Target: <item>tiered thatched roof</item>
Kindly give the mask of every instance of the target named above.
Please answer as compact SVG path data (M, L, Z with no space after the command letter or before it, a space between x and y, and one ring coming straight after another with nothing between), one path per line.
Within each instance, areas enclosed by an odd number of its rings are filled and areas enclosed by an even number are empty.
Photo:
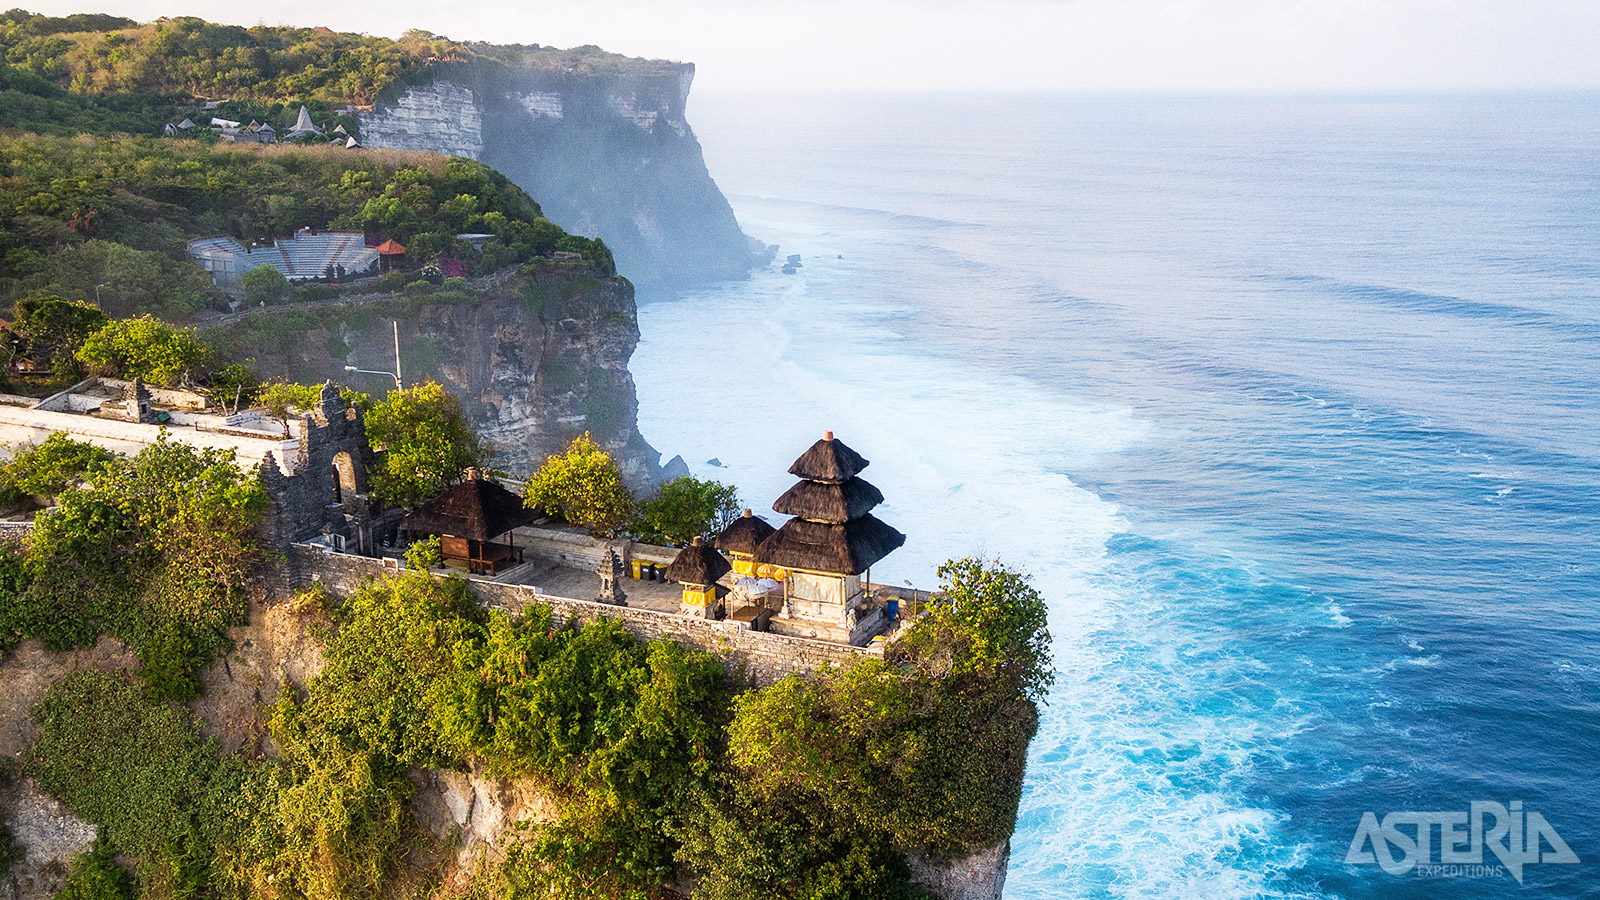
M683 584L709 586L714 584L732 568L726 559L716 550L696 536L689 545L683 548L664 573L667 580Z
M445 492L422 505L404 519L401 527L415 534L447 535L485 541L530 522L537 516L534 512L525 508L522 498L491 481L484 480L476 469L470 469L467 480L448 488Z
M720 533L716 540L717 548L723 552L753 555L758 545L777 530L763 519L754 516L752 510L746 508L742 517L738 518Z
M880 490L863 479L856 477L842 483L810 481L801 480L773 503L773 509L780 513L814 521L842 524L865 515L885 500Z
M849 575L859 574L905 543L905 536L868 512L884 500L878 488L857 477L869 462L828 432L792 465L789 471L803 478L773 504L776 511L795 516L757 546L754 557L757 562L788 568Z
M818 441L799 457L789 469L789 473L810 481L840 483L855 477L870 463L842 442L834 439L832 431L826 431L823 439Z
M758 562L789 568L853 575L861 573L905 543L906 536L869 514L843 524L817 522L799 518L792 519L759 546L756 556Z

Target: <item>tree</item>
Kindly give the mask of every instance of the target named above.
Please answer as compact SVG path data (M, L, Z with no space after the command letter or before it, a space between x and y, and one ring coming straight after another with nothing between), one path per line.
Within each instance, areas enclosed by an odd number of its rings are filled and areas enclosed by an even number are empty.
M87 338L105 325L109 319L99 308L91 304L51 295L21 298L15 305L16 318L11 327L12 333L25 341L36 362L51 362L63 378L75 375L80 367L75 354Z
M321 387L285 382L277 382L265 386L257 395L256 403L271 416L279 420L283 427L285 436L289 435L289 420L294 416L294 410L310 410L320 401Z
M247 301L252 304L262 304L271 305L282 301L289 291L290 286L287 278L275 267L263 264L245 273L241 278Z
M634 517L634 503L622 480L614 460L586 432L572 440L566 450L549 458L527 483L525 497L526 506L561 518L594 534L612 536L629 524Z
M16 450L13 459L0 470L0 505L10 505L29 495L57 497L87 477L111 464L115 457L111 452L93 445L70 439L64 432L55 432L39 445L24 445Z
M467 421L458 400L437 382L427 381L412 388L394 392L372 406L364 418L370 444L384 453L381 465L372 477L372 492L385 504L410 506L433 497L460 479L467 468L487 466L492 451L481 442Z
M737 488L714 481L684 476L661 486L657 494L639 504L638 517L632 528L640 539L647 542L679 545L688 544L696 535L710 542L739 515L742 505Z
M905 652L926 654L931 644L943 642L953 648L953 671L980 673L998 677L1023 698L1036 703L1043 698L1054 678L1050 645L1047 605L1027 576L996 561L968 558L947 561L936 570L942 582L939 602L917 621L900 642Z
M207 369L212 353L193 329L172 327L147 314L138 318L111 321L87 338L76 356L96 374L124 378L140 378L160 385L174 385Z

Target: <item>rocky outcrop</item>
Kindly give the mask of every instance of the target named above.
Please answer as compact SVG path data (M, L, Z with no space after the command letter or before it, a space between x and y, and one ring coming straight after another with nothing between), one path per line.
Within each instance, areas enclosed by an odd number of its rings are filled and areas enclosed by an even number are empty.
M711 178L685 113L694 66L607 57L603 65L554 51L530 52L503 60L485 59L436 67L424 81L393 89L359 117L361 139L367 146L448 153L480 160L501 171L541 203L546 215L569 231L602 238L612 250L621 273L640 285L681 285L746 276L750 266L750 244L740 230L730 206Z
M912 875L912 882L940 900L1000 900L1005 882L1010 851L1009 840L964 857L953 858L931 853L911 853L907 855Z
M0 900L44 900L54 895L66 883L67 861L90 848L97 835L96 827L74 816L53 799L41 791L31 779L21 779L0 785L0 819L23 851L23 856L0 881Z
M394 362L393 320L400 323L402 370L408 383L433 377L458 397L478 434L495 449L495 464L515 475L525 475L585 430L613 455L632 489L643 492L658 482L660 457L637 432L635 386L627 365L639 339L633 288L625 278L603 278L593 269L555 264L536 276L487 281L470 294L361 298L309 308L303 306L268 308L218 327L219 337L239 358L254 357L260 373L310 383L331 379L380 394L389 388L381 376L350 375L344 366L386 371Z
M410 804L419 824L435 837L454 849L454 855L447 868L446 879L461 887L480 857L493 863L503 859L509 839L515 836L513 826L523 822L550 822L557 817L557 810L551 797L530 781L495 778L476 768L468 773L434 769L416 769L407 774L415 789Z

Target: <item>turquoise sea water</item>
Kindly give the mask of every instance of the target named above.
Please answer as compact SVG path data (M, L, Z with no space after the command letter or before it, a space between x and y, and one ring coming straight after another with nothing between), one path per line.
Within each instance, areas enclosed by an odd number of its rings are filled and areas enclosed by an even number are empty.
M711 169L748 233L804 257L799 272L640 301L644 340L634 360L645 437L701 474L735 482L760 512L788 486L787 464L828 427L874 462L867 474L889 497L880 516L909 534L907 546L873 571L879 581L928 583L944 557L986 552L1027 568L1050 601L1058 679L1032 752L1006 897L1600 897L1600 128L1600 96L1313 98L835 97L696 95L689 110ZM1582 861L1480 876L1388 872L1343 861L1363 812L1467 810L1471 801L1518 802L1544 815Z

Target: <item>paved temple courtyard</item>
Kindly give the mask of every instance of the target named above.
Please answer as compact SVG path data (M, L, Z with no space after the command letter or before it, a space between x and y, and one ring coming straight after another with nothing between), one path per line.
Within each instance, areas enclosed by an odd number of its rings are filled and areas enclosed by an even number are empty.
M530 555L526 562L505 571L493 579L497 582L532 586L538 588L541 593L578 600L595 600L601 586L597 572L564 565L544 559L535 558ZM650 609L671 613L678 613L683 587L672 583L625 578L618 581L618 587L626 594L626 602L629 607Z

